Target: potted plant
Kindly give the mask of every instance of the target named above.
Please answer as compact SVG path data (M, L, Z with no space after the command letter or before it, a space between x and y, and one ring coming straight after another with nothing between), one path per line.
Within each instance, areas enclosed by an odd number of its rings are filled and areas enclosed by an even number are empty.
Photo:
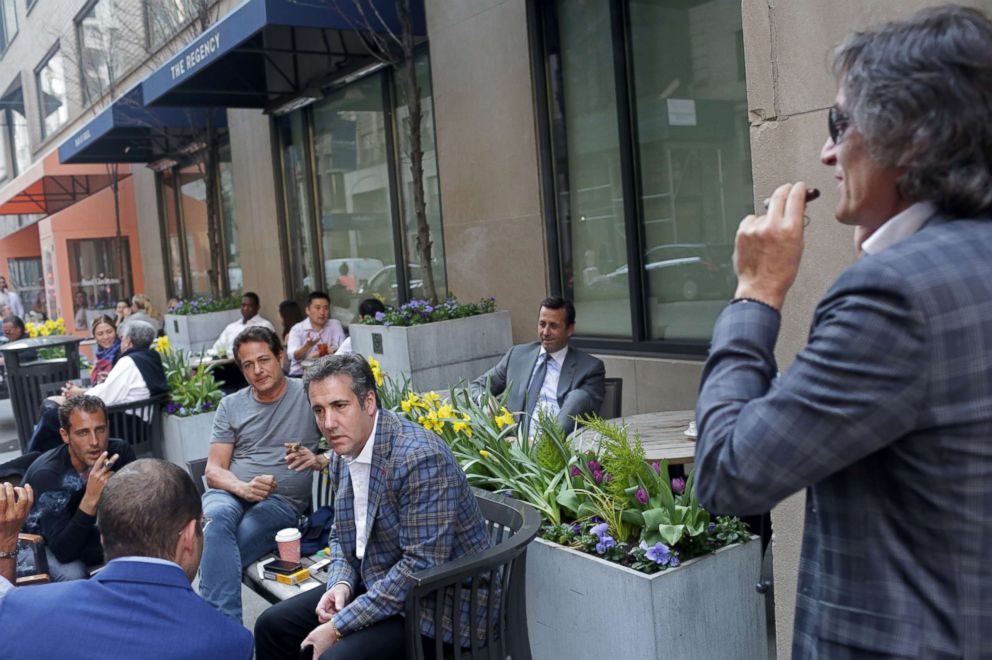
M505 398L485 397L476 404L465 390L454 390L449 401L432 392L421 395L386 378L382 403L440 435L448 442L472 485L513 495L537 508L547 524L527 552L527 609L533 657L608 657L622 648L624 656L643 658L668 657L767 657L764 599L753 587L760 580L761 549L738 518L709 516L696 499L692 476L670 480L666 463L647 464L639 438L629 438L626 428L593 417L580 422L603 439L595 451L577 451L553 416L540 415L534 435L514 423L514 415L502 405Z
M218 404L223 395L221 388L222 382L217 380L213 374L214 364L202 364L202 352L199 360L191 360L191 354L184 350L172 347L168 337L160 337L155 344L155 348L161 355L170 392L170 399L163 409L163 454L165 459L185 468L189 461L207 457L214 418Z
M229 296L215 299L197 297L190 300L181 300L170 308L165 316L164 330L172 345L177 349L183 349L195 355L211 347L226 326L240 317L241 293L236 293Z
M407 378L413 388L419 391L443 389L462 381L474 378L492 366L512 345L512 334L509 311L497 311L494 298L483 299L478 303L461 304L452 296L437 304L421 300L413 300L397 308L389 307L386 312L351 325L353 351L378 359L384 371L394 376Z

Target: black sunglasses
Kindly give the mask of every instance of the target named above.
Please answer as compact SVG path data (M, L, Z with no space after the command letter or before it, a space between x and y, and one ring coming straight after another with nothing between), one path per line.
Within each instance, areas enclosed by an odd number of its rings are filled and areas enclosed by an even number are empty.
M850 116L834 104L829 108L828 117L828 128L829 134L834 144L838 144L843 137L850 124Z

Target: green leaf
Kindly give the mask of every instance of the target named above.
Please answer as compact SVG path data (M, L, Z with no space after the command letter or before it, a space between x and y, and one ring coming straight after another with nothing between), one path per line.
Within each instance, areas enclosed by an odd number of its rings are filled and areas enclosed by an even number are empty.
M658 530L660 535L667 545L672 546L676 545L683 536L685 529L685 525L659 525Z

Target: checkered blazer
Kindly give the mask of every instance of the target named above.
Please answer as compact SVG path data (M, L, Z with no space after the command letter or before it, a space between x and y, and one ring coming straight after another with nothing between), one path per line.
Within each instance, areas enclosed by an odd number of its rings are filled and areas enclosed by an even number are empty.
M807 346L779 379L773 351L781 320L774 311L749 301L728 306L717 321L698 400L697 482L701 501L714 512L760 514L799 489L807 488L804 540L800 567L793 654L796 658L913 657L992 657L992 375L992 220L949 220L938 217L913 236L876 255L860 259L840 276L816 309Z
M342 460L336 473L335 494L335 523L330 534L331 562L327 583L328 587L343 581L351 585L353 594L360 584L367 590L334 616L335 628L346 634L403 612L410 577L413 573L492 547L483 515L462 471L447 445L440 437L384 409L379 414L370 475L367 520L368 539L363 560L357 561L353 493L349 471ZM432 611L424 613L419 627L424 635L436 637ZM461 604L462 631L468 630L469 602L465 598ZM479 621L485 617L488 591L480 591ZM442 623L443 639L450 642L452 638L451 620ZM467 633L461 640L462 646L470 646Z

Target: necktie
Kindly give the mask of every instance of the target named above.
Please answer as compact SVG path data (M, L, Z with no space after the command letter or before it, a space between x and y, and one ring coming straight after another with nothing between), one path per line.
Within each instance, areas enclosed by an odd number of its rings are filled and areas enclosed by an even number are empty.
M552 357L550 353L545 353L538 358L537 367L533 375L527 391L527 397L525 401L526 411L528 416L532 416L537 403L540 399L540 393L546 376L548 360Z

